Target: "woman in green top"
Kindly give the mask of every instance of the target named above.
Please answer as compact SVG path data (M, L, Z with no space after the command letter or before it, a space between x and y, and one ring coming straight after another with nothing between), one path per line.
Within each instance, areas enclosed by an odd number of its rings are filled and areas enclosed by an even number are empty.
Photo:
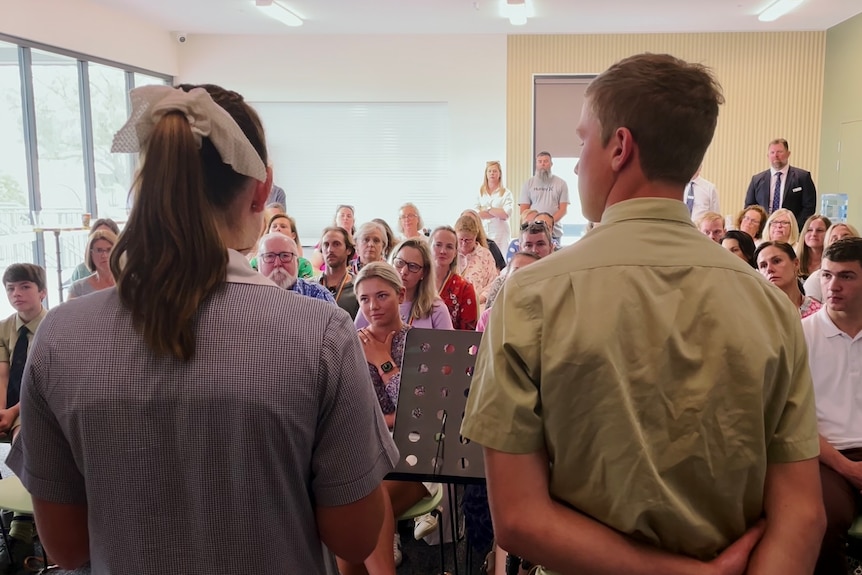
M272 215L267 225L267 233L280 233L292 238L296 243L301 253L301 244L297 233L294 219L283 213ZM298 278L309 278L313 277L313 271L311 263L306 259L300 256L298 259ZM250 261L250 265L257 270L257 256Z

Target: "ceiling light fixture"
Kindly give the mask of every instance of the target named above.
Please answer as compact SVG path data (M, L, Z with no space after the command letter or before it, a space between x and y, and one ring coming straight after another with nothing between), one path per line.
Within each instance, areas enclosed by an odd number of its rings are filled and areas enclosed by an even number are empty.
M507 8L507 15L511 24L517 26L525 25L527 22L527 8L525 0L506 0Z
M273 0L256 0L255 4L258 9L266 15L288 26L295 27L302 26L303 20L293 12L280 3Z
M769 22L774 21L790 12L799 6L805 0L777 0L768 6L758 15L758 19L763 22Z

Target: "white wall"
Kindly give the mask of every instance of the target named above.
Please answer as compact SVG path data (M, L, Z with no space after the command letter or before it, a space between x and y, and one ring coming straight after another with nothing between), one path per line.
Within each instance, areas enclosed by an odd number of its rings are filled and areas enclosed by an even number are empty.
M451 181L463 191L464 205L451 207L455 216L466 207L472 207L482 181L485 161L506 159L506 87L507 41L503 35L447 36L196 36L179 48L180 81L195 83L215 83L240 93L250 102L447 102L450 115ZM273 166L276 173L285 167Z
M86 0L0 0L0 32L5 34L134 66L161 73L174 75L178 74L177 55L178 45L170 32L133 16Z

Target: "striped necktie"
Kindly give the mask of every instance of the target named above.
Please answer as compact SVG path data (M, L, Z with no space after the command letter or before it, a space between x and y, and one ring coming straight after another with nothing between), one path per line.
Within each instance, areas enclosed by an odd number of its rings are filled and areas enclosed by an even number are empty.
M781 181L782 173L777 171L775 184L773 192L773 196L770 213L777 211L780 207L781 203Z

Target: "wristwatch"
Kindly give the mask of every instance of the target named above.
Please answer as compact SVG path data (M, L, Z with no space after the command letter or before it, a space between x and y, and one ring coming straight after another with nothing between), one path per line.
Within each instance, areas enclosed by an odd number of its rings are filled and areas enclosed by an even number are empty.
M387 361L382 364L381 364L380 368L384 374L390 372L395 368L394 364L390 361Z

